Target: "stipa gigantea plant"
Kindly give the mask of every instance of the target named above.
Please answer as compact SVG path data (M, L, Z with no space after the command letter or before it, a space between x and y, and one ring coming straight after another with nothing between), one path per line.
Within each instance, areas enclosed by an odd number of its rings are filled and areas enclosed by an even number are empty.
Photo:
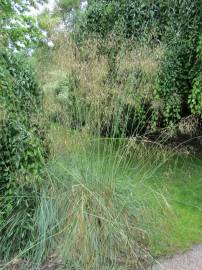
M55 165L55 169L51 171L51 177L56 188L55 194L58 205L60 221L58 240L59 245L58 250L62 255L66 264L67 269L103 269L116 269L122 265L127 269L145 269L146 265L153 260L148 251L149 241L149 235L145 228L148 228L148 224L155 224L152 214L153 210L149 205L150 200L154 201L157 200L159 205L162 209L169 209L168 204L158 192L152 191L147 187L145 181L152 173L151 166L146 166L141 170L142 164L130 156L130 149L127 144L123 140L95 138L87 142L80 152L70 152L58 160Z
M16 258L26 258L27 268L38 269L40 264L48 255L51 251L56 249L58 254L62 255L67 269L102 269L117 269L121 264L127 269L143 269L152 259L148 251L149 239L156 225L155 220L157 216L151 206L151 201L154 206L170 213L169 205L162 195L152 190L147 186L146 182L167 159L168 155L161 153L157 156L158 149L155 145L146 151L145 146L122 138L102 138L89 135L83 130L75 133L65 132L66 139L69 143L66 152L62 152L58 160L52 162L47 172L49 176L44 184L45 188L44 193L40 193L37 202L37 210L33 218L33 228L34 238L31 243L27 243L26 249L16 254Z
M56 248L63 257L67 269L117 269L121 264L127 269L143 269L152 260L147 248L149 244L149 226L155 227L155 222L151 222L153 218L150 200L156 200L162 209L168 209L161 195L147 188L145 182L167 159L166 153L164 159L156 155L157 147L151 147L150 151L145 151L141 144L125 138L145 131L144 112L149 115L149 108L142 110L143 101L149 99L150 91L152 92L152 82L158 67L151 57L152 50L142 63L140 57L132 61L129 53L128 63L124 62L124 57L120 55L118 61L120 65L116 76L108 79L108 66L106 56L99 55L96 44L87 44L88 50L81 51L69 42L70 47L60 47L55 56L56 65L67 72L66 84L60 85L59 90L53 103L57 103L63 115L63 120L59 123L59 127L62 131L62 139L55 129L53 134L57 150L53 155L62 156L48 168L49 180L49 185L46 192L52 203L44 201L47 207L41 205L35 217L40 235L27 250L32 250L31 261L41 261L48 252L50 246ZM141 97L137 99L140 89L146 86ZM152 63L149 69L145 70L149 62ZM44 219L49 210L50 216ZM154 161L150 156L156 156ZM133 73L136 77L133 81ZM145 195L144 189L148 190ZM105 139L100 138L105 135ZM122 81L119 78L124 77ZM137 115L134 111L138 111Z
M63 88L64 92L56 98L64 97L68 99L61 105L66 117L62 123L66 122L69 127L75 130L72 141L74 145L72 150L67 146L68 154L63 153L63 158L69 155L68 161L62 161L59 171L55 172L53 176L59 188L60 198L57 199L62 219L61 236L62 234L61 249L67 265L71 269L100 269L101 265L113 268L122 263L128 268L133 267L140 269L148 262L149 254L145 247L147 243L147 234L142 227L149 220L147 199L137 198L136 189L140 181L143 189L145 179L150 177L166 160L167 156L162 160L156 156L157 151L157 147L151 148L149 156L141 144L124 139L128 134L128 122L131 126L131 136L142 132L144 124L142 120L136 121L134 114L134 106L141 108L142 103L134 104L134 100L143 87L145 82L148 82L145 91L148 95L147 100L151 94L152 85L158 65L148 58L141 62L141 54L146 55L141 50L133 62L128 55L128 63L124 62L123 56L119 56L119 75L121 79L117 77L109 81L107 77L108 69L106 57L98 56L96 44L90 44L85 55L80 58L75 56L80 53L72 44L64 55L70 54L67 61L63 58L56 58L68 72L66 83L59 87L59 91ZM133 75L127 75L130 68L140 71L140 77L136 78L139 83L134 87ZM160 205L165 206L160 195L155 195ZM80 141L84 139L83 134L87 135L87 142L81 145ZM145 80L142 70L149 75ZM155 161L150 159L151 155L156 155ZM102 135L107 136L108 139L101 140ZM146 99L143 90L142 99ZM74 120L69 125L72 115ZM150 68L145 64L150 62ZM125 73L125 81L122 79ZM133 170L128 169L132 165Z
M149 239L155 229L156 224L155 219L163 219L163 213L159 213L160 217L157 218L159 209L164 213L171 215L172 211L164 196L148 187L146 181L153 176L160 166L166 162L171 153L159 150L159 145L154 144L149 149L134 139L114 138L102 138L89 135L83 130L79 132L65 132L64 137L69 143L66 152L62 152L58 161L54 161L51 165L55 170L48 168L49 177L45 184L45 193L38 194L37 209L33 218L34 238L31 243L28 243L26 249L17 254L17 258L26 258L31 262L26 265L36 269L52 250L57 249L59 254L63 256L67 269L100 269L101 265L105 265L105 269L115 269L122 264L127 269L135 268L142 269L152 259L148 251Z
M79 48L73 43L69 37L61 37L58 42L58 46L53 59L56 66L63 70L67 75L55 90L56 96L55 102L60 109L56 112L59 121L70 126L70 128L86 128L92 131L97 131L99 135L106 136L130 136L136 133L142 133L149 127L151 119L151 113L153 109L151 101L155 84L155 80L159 66L158 61L163 53L162 48L158 47L154 49L138 44L133 50L129 51L124 47L119 49L114 60L114 72L111 74L110 59L95 40L88 40L83 46Z
M29 245L27 249L18 254L18 258L27 257L32 264L33 269L39 269L40 264L52 250L57 250L56 254L62 255L64 269L111 269L142 269L153 260L148 251L151 241L159 241L159 235L166 229L163 227L175 226L176 218L170 205L165 196L164 192L159 192L157 185L155 190L148 184L148 180L154 181L158 168L163 165L172 154L164 150L160 151L158 146L152 146L147 152L145 145L121 139L106 139L86 137L86 141L78 133L73 135L72 140L79 145L71 147L56 160L52 161L47 171L49 176L46 182L45 193L39 199L39 207L34 220L38 233L33 243ZM164 238L169 237L167 234Z
M150 236L156 225L155 219L160 220L162 213L158 219L157 212L152 208L151 204L170 213L169 204L163 200L163 195L146 186L146 179L153 174L151 166L142 166L146 160L146 156L139 161L130 153L131 149L124 140L106 139L87 139L85 143L84 140L75 153L75 148L51 163L48 172L49 177L46 182L44 192L38 196L37 203L38 207L33 219L35 237L31 243L27 243L27 247L19 252L11 261L10 265L18 259L24 258L24 269L40 269L40 265L52 251L57 250L56 254L63 256L63 263L67 269L103 269L116 269L122 266L126 269L143 269L153 260L148 250L149 246ZM78 141L81 136L77 134L74 138Z

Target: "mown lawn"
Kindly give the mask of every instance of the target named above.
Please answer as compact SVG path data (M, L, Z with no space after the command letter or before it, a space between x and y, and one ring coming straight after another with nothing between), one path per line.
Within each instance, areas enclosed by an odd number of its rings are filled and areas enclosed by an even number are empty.
M153 186L161 190L166 189L169 202L175 215L174 226L172 226L172 220L165 220L165 226L159 234L159 237L154 238L152 248L154 255L163 255L172 254L178 251L188 249L192 244L202 242L202 166L202 160L188 157L187 158L179 157L174 157L173 160L161 168L161 169L157 176L149 183Z

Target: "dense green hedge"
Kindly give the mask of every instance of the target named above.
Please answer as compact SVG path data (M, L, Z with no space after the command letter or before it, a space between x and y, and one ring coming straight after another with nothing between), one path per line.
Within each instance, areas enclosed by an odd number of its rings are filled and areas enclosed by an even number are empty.
M1 260L7 256L12 256L14 252L22 250L27 243L27 238L31 239L32 229L32 220L37 201L36 192L40 185L40 173L43 166L46 153L44 131L40 125L42 108L42 93L35 79L32 69L22 57L2 49L0 53L0 124L0 182L1 186L0 193L0 237L1 241L0 254Z
M163 104L161 113L164 119L164 125L176 124L182 117L186 117L191 114L191 110L189 102L189 98L196 75L201 67L201 64L197 54L197 48L202 27L202 7L200 1L191 1L187 0L185 1L173 1L173 2L169 9L170 18L167 23L168 27L164 35L166 49L161 64L161 68L158 75L158 79L155 98L160 99Z
M80 27L82 31L89 33L87 34L93 33L103 38L113 33L118 36L122 35L123 38L127 38L135 41L143 39L149 40L154 42L160 42L163 40L169 41L168 40L173 38L173 34L178 35L183 35L187 34L190 35L190 32L199 28L201 16L201 0L185 0L181 1L177 0L154 1L146 0L100 0L90 0L88 4L82 23Z
M202 36L201 36L198 48L198 65L199 67L196 72L195 77L193 81L193 87L188 100L189 104L192 114L197 115L199 115L202 120Z

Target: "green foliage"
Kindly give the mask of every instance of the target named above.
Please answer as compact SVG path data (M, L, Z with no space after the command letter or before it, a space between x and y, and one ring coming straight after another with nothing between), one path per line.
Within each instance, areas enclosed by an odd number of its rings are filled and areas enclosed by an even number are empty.
M1 107L0 132L0 179L1 184L0 199L0 217L1 259L5 259L5 256L12 256L17 251L21 250L27 244L27 240L32 238L33 217L36 206L36 193L40 186L40 173L45 160L46 152L44 141L44 127L42 128L40 117L41 105L42 100L41 91L34 77L32 70L21 57L16 56L2 49L0 60L0 75L1 79L0 92ZM16 240L16 246L12 243Z
M56 5L54 13L55 14L51 17L58 16L62 19L62 23L69 29L69 28L73 28L77 23L76 21L78 20L81 9L82 3L86 1L83 0L58 0L57 2L56 0Z
M165 34L165 40L166 46L164 55L161 64L160 71L158 77L156 93L156 98L161 99L164 105L162 109L162 113L164 117L164 124L176 124L182 118L191 114L188 99L198 66L197 61L197 47L202 24L201 25L202 17L202 9L200 1L181 1L180 4L174 1L170 10L170 21L168 21L168 28Z
M38 27L35 20L32 16L28 15L31 7L35 7L39 4L45 2L42 0L24 0L26 1L21 0L17 1L9 0L2 0L0 3L0 11L1 9L0 18L0 43L2 43L6 46L8 46L19 49L30 47L39 42L43 37L41 30Z
M188 14L188 18L194 18L192 24L194 26L194 21L198 20L197 16L200 16L200 12L201 4L200 0L190 1L177 1L173 0L169 1L158 1L141 0L135 1L131 0L127 1L108 0L110 1L102 0L90 0L85 13L85 23L81 27L82 31L84 29L89 33L95 33L105 38L108 34L113 33L124 38L132 39L136 41L144 38L154 42L159 42L173 35L174 32L181 35L180 28L183 28L185 35L185 28L187 34L193 29L185 26L187 26L184 19ZM195 26L199 26L195 24Z
M49 12L45 10L45 11L38 15L37 18L38 23L40 28L46 31L48 38L51 38L52 34L53 36L56 30L56 26L57 28L61 22L61 21L60 17L56 14L50 15L50 13ZM39 50L41 47L37 49Z
M195 81L193 87L192 92L189 98L189 102L191 110L192 113L201 117L202 117L202 78L200 75Z
M123 38L135 40L145 40L155 42L159 42L167 26L168 12L168 7L169 1L160 1L162 2L144 0L132 1L134 0L125 1L109 0L111 1L102 0L100 1L94 0L88 2L87 9L85 13L85 24L81 24L81 29L86 31L89 33L94 33L100 37L105 38L110 34L114 34Z
M9 112L12 113L12 111L22 113L25 115L29 116L33 113L38 111L41 105L42 99L42 94L41 90L36 82L34 78L34 74L32 69L26 61L24 61L23 57L18 55L14 56L13 54L8 52L2 48L0 55L1 81L1 87L2 89L0 98L2 102L6 104Z
M81 110L85 105L82 106L81 102L79 95L80 88L80 84L78 79L75 75L71 74L67 74L66 77L59 82L55 90L56 103L57 102L60 104L62 113L55 116L55 120L65 125L66 123L69 127L73 128L77 128L81 127L85 120L85 112Z
M189 96L189 100L188 100L191 111L194 115L196 115L200 117L202 117L202 39L201 37L199 44L198 51L198 56L199 58L198 62L199 67L197 75L193 82L193 86L191 94Z
M73 9L79 9L80 7L80 3L81 5L82 0L59 0L57 4L59 9L63 12L65 13L69 12Z

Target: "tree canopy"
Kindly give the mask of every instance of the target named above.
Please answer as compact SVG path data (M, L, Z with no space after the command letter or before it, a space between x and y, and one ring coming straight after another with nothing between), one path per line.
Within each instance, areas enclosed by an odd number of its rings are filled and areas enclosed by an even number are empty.
M37 7L37 5L45 2L42 0L16 0L18 1L10 0L2 0L0 3L0 11L1 9L0 18L0 41L4 46L9 47L20 49L20 48L29 47L38 42L43 38L42 33L38 26L35 18L30 15L30 7Z

